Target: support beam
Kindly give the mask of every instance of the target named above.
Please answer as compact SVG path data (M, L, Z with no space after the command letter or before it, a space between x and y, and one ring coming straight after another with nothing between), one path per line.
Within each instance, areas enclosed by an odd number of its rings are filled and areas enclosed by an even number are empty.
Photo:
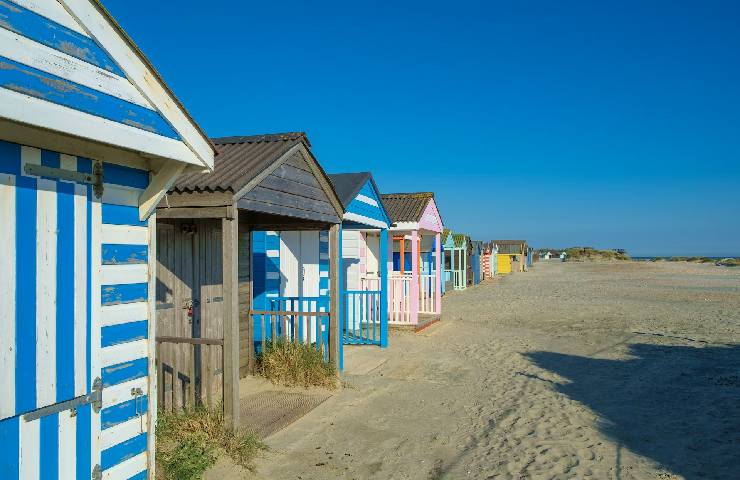
M410 299L409 303L411 312L411 321L414 325L418 324L419 302L419 267L418 263L419 255L419 235L417 230L413 230L411 233L411 245L412 249L411 254L412 259L411 272L410 295Z
M436 298L435 299L436 313L441 315L441 289L442 281L441 274L442 270L441 245L441 234L437 232L435 238L435 294Z
M166 162L152 178L148 186L142 194L139 200L139 214L141 222L147 219L155 210L160 201L175 182L178 177L188 164L177 162Z
M224 346L223 350L224 412L226 426L236 429L239 425L239 331L238 276L238 267L237 263L238 255L238 210L234 209L232 215L233 219L226 218L222 219L222 226L223 244L222 248L223 262L223 334Z
M385 349L388 345L388 291L389 286L388 271L388 255L389 251L388 230L384 229L380 231L379 248L380 257L379 262L380 270L379 274L380 282L380 347Z
M339 276L341 253L341 224L335 224L330 226L329 235L329 249L330 265L329 269L330 283L329 287L330 291L330 311L329 334L329 360L338 370L339 366L339 356L340 352L339 347L340 342L339 299L340 291Z

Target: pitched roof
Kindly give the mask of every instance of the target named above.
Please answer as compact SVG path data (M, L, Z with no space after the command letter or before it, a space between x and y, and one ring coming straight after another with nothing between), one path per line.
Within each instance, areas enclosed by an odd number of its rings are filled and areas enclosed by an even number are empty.
M352 201L357 195L369 179L371 181L376 190L378 190L369 172L352 173L330 174L328 175L341 202L346 209Z
M493 243L499 245L519 245L526 244L526 240L492 240Z
M382 194L381 198L390 217L392 222L419 222L427 205L434 197L433 192L418 192L416 193L402 193Z
M453 236L454 242L456 247L462 247L468 237L464 234L453 234Z
M218 153L215 159L213 173L187 173L179 177L172 190L178 192L203 191L209 192L220 191L230 191L236 193L294 146L302 143L309 149L310 143L304 132L291 132L287 133L247 136L236 136L216 138L212 139Z

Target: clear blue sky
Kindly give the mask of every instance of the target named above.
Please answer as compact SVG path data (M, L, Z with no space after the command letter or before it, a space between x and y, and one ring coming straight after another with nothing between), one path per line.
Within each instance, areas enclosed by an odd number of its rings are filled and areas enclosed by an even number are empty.
M371 170L382 191L435 191L446 225L479 239L523 237L536 247L584 245L625 248L634 255L667 254L740 255L740 1L602 1L308 2L103 0L105 4L144 51L203 128L212 136L306 130L319 160L329 172Z

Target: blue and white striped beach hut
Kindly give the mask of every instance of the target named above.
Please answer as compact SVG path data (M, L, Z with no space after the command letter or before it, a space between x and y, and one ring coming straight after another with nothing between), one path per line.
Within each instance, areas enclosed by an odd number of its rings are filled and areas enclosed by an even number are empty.
M154 208L178 174L188 168L211 169L215 150L141 53L98 2L87 0L0 1L0 358L0 479L152 479L155 413L148 399L155 398L153 272Z

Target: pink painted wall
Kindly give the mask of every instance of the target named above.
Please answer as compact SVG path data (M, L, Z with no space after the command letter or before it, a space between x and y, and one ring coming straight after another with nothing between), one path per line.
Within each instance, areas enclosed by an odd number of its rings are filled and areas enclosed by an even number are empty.
M427 205L419 223L419 228L435 232L443 232L443 223L435 202L432 198Z

